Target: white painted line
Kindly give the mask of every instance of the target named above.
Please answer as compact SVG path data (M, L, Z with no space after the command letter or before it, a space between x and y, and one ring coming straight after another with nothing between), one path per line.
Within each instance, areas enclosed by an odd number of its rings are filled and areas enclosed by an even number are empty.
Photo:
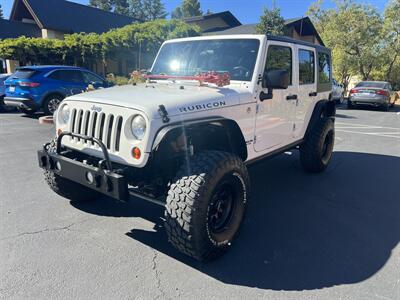
M399 130L399 128L388 127L384 126L371 125L361 124L352 123L344 122L336 122L335 124L339 125L352 126L358 126L365 127L367 128L372 126L378 128L392 129Z
M378 133L369 133L361 132L346 130L338 130L336 131L350 133L361 134L373 136L387 137L400 139L400 136L386 135L382 135Z

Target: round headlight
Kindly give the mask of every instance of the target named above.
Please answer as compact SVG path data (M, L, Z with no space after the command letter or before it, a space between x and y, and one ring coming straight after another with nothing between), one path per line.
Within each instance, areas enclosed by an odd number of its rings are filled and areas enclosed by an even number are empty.
M140 140L143 139L144 136L146 132L146 122L144 118L142 116L138 115L134 117L131 124L132 132L134 136L135 137Z
M59 118L59 121L63 124L67 124L69 120L70 116L70 109L68 105L66 104L59 109L57 114Z

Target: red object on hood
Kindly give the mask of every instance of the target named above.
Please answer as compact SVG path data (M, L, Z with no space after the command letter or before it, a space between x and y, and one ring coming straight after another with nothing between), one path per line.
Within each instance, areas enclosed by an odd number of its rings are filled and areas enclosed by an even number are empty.
M196 80L200 82L200 85L203 85L203 83L210 83L215 84L219 87L222 87L230 84L230 76L228 72L221 73L213 71L209 71L204 73L199 73L198 75L190 76L186 76L164 75L144 75L144 78L149 79L171 79L192 80Z

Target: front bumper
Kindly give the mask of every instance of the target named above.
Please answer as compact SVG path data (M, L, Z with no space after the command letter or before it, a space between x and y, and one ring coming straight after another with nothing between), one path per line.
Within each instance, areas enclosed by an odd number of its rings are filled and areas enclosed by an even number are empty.
M107 150L104 144L98 139L82 135L64 132L59 135L57 142L57 148L55 152L49 151L46 144L43 149L38 151L38 156L39 166L42 168L53 172L59 176L65 178L113 198L122 201L126 201L129 199L128 184L124 176L115 172L112 167ZM64 136L72 136L91 141L98 144L102 150L105 159L100 161L97 167L64 156L61 150L61 141Z
M31 99L27 98L5 97L4 99L4 103L5 105L15 107L24 109L29 110L36 110L37 108L36 103Z

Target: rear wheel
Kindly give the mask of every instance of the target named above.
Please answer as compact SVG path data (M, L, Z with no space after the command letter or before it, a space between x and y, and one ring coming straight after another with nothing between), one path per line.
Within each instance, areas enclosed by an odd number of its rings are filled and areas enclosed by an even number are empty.
M43 104L43 109L45 114L48 115L53 115L54 113L57 109L59 105L64 98L60 95L55 94L53 95L48 95Z
M237 235L244 216L249 193L249 178L247 170L242 160L235 155L229 153L217 151L206 151L196 155L187 163L183 165L170 188L167 199L165 227L170 242L183 253L201 261L207 261L222 255L229 247Z
M327 167L331 159L334 145L335 132L334 129L334 122L332 118L322 118L316 123L312 129L307 135L306 139L300 147L300 157L301 163L304 169L309 172L316 173L324 171Z

